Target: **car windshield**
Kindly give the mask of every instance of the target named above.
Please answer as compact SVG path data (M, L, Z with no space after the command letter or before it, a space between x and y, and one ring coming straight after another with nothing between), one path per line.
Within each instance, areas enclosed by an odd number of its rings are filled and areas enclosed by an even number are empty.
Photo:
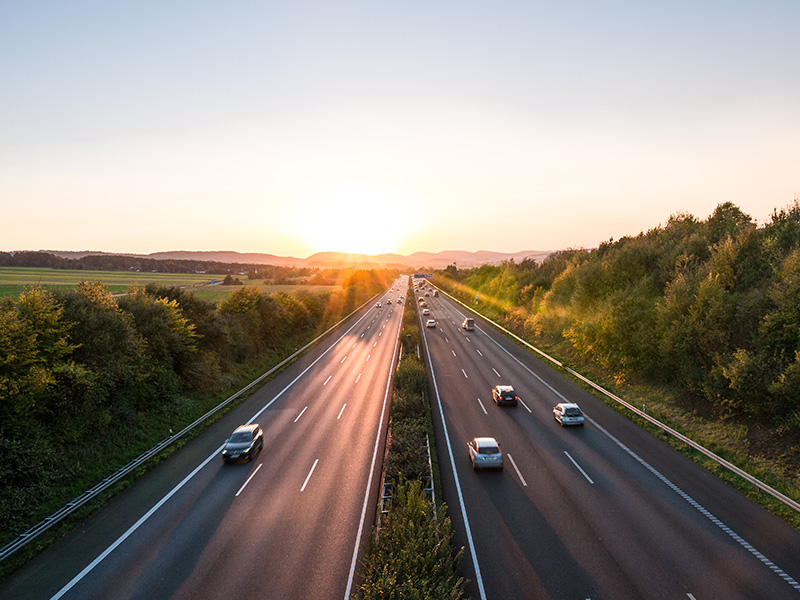
M582 415L581 414L581 412L579 408L575 407L569 407L571 408L566 408L564 412L566 416L574 417Z
M478 450L480 454L484 454L491 455L499 453L499 448L496 446L483 446L478 448Z
M248 431L241 432L234 432L230 438L229 442L234 443L245 443L251 441L251 435Z

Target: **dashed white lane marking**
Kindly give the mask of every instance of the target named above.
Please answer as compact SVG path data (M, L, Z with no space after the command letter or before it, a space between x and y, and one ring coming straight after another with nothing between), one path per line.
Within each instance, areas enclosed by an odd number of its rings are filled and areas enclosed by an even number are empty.
M352 348L354 349L356 347L357 343L357 342L353 344Z
M324 385L325 385L329 382L332 377L333 376L329 376L323 384Z
M519 402L520 402L527 411L532 414L532 412L530 408L526 405L522 399L518 397Z
M738 543L746 550L796 590L800 592L800 584L771 561L691 497L631 450L593 419L586 417L598 430L602 432L618 445L622 449L671 489Z
M360 337L363 338L365 334L366 333L362 333Z
M465 336L466 340L467 341L471 343L471 341L469 337L467 336Z
M691 600L696 600L696 599L691 593L687 593L687 597Z
M567 451L564 451L564 453L567 457L589 482L590 484L594 484L593 480L592 480L584 470L571 456Z
M308 474L300 491L303 492L305 489L320 459L316 459L309 473Z
M454 350L451 350L452 353L455 358L456 356L456 354Z
M449 340L446 336L445 339L448 344L449 342Z
M358 383L360 379L362 374L360 372L355 382L356 383Z
M508 455L509 461L510 461L518 476L523 486L527 487L527 484L521 473L518 468L513 458L509 453Z
M340 363L341 364L346 360L347 356L345 356Z
M263 464L264 463L260 463L257 467L253 472L247 479L235 495L235 497L238 497L251 480L256 474Z
M478 402L480 405L484 413L488 415L488 413L485 408L480 398L477 398Z
M379 332L379 338L382 334L382 332Z
M463 374L464 374L465 378L468 378L468 376L463 368L461 369Z
M373 345L373 347L377 346L377 342L376 341Z
M307 405L300 413L296 418L294 421L296 423L302 416L307 409L308 407Z
M372 355L368 355L368 356L365 361L365 362L369 361L369 360L371 356Z
M478 354L482 357L483 356L481 352L479 351L481 350L476 350Z
M346 402L342 407L339 414L338 413L337 420L339 420L342 415L344 410L347 405Z
M499 379L501 376L497 370L493 368L492 369Z

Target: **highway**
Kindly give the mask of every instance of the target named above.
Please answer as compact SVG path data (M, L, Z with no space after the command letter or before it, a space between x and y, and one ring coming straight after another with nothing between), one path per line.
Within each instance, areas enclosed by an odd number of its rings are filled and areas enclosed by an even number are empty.
M636 598L684 600L800 598L800 533L564 377L444 294L434 299L432 292L426 299L432 317L437 321L437 328L423 328L423 343L433 375L432 402L444 493L456 533L455 544L466 548L464 572L470 581L466 592L476 599L621 599ZM504 471L473 472L465 444L475 436L493 436L500 442L505 459ZM552 406L563 401L578 402L587 417L585 427L563 428L553 419ZM497 384L513 385L521 400L517 407L497 407L492 400L491 388ZM468 332L460 327L465 316L475 317L476 331Z
M386 298L396 298L398 292L381 294L382 309L371 303L212 426L130 486L80 526L0 585L0 598L18 600L52 598L79 599L251 599L346 598L357 582L358 554L373 527L388 415L388 382L394 364L403 307L396 304L386 305ZM249 422L259 423L264 430L264 449L250 463L222 464L221 446L236 426Z

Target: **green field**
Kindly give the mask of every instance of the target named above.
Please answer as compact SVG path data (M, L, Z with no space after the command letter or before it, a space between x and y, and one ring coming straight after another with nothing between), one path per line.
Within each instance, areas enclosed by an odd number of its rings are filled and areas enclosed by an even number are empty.
M81 281L98 281L106 285L111 293L125 293L133 283L142 286L152 283L168 286L176 286L189 288L204 300L219 302L241 286L235 285L227 286L218 284L225 275L156 273L105 271L69 270L42 268L0 267L0 297L8 297L17 298L26 286L39 285L48 289L73 289ZM250 280L240 277L244 285L257 287L262 292L283 292L290 293L301 290L314 292L336 290L341 286L309 285L275 285L265 284L263 280Z
M80 281L100 281L113 293L126 292L131 284L145 285L152 283L173 286L201 286L210 284L213 279L220 280L225 276L202 274L182 274L160 273L70 270L42 268L0 267L0 297L17 297L25 286L40 285L49 289L73 289Z

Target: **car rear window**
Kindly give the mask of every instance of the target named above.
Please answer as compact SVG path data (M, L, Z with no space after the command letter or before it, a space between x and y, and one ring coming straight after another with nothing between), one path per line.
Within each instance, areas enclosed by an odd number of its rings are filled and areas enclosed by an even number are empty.
M495 454L499 453L499 448L496 446L483 446L478 449L480 454L489 454L487 455Z
M574 407L570 407L565 409L565 415L567 416L574 417L581 416L581 413L580 409Z
M505 391L501 393L504 398L514 398L515 394L515 392L508 391Z

